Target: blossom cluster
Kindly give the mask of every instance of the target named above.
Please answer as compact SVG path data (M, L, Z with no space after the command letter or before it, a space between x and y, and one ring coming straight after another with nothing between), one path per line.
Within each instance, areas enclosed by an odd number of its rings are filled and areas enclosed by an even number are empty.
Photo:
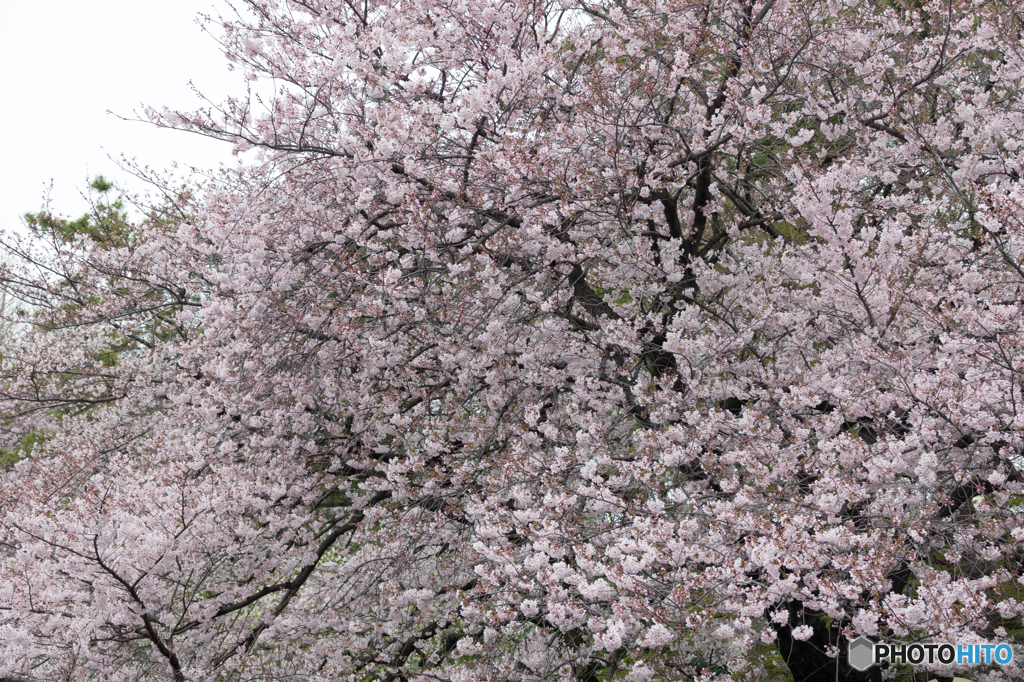
M859 634L895 641L1001 642L1021 632L1024 547L1024 95L1018 14L996 1L901 2L464 0L246 0L221 28L227 54L244 74L278 84L264 106L240 98L198 113L151 112L154 122L228 141L249 161L201 186L178 192L137 224L85 232L51 219L29 240L6 237L2 287L26 304L18 332L0 351L1 444L19 460L0 475L0 678L22 680L579 680L765 679L781 665L796 679L866 680L846 665L845 644ZM1015 663L971 672L973 680L1018 674Z

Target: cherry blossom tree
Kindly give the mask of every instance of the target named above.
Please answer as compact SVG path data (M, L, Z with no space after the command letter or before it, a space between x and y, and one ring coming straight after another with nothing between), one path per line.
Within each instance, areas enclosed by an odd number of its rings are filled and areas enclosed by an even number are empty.
M194 192L171 192L166 205L132 225L41 223L34 240L6 239L5 291L30 305L32 328L2 349L3 435L21 459L0 476L0 676L5 680L579 680L877 680L908 675L904 668L859 673L846 665L846 642L859 634L899 641L1001 642L1021 636L1024 542L1024 328L1024 217L1021 17L1015 4L958 0L886 2L477 0L247 0L221 28L225 49L243 74L276 83L274 99L236 99L197 113L153 112L153 121L254 150L249 163ZM971 667L970 679L1004 679L1016 666ZM950 676L966 667L931 665L932 674Z

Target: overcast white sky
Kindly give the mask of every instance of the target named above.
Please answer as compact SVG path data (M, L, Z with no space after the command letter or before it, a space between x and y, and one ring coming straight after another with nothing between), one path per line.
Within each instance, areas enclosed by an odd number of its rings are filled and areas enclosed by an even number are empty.
M185 133L158 129L149 124L122 121L107 110L131 118L141 103L191 110L201 103L188 85L190 81L214 102L245 91L241 74L229 72L218 44L195 23L198 13L231 12L218 0L48 0L41 2L3 2L0 17L0 63L6 64L0 99L0 129L5 134L0 153L0 229L18 228L23 213L40 208L45 188L53 181L52 208L76 217L87 207L79 193L97 173L137 191L142 186L120 171L108 157L126 155L154 168L165 168L173 162L212 168L221 163L234 164L229 145Z

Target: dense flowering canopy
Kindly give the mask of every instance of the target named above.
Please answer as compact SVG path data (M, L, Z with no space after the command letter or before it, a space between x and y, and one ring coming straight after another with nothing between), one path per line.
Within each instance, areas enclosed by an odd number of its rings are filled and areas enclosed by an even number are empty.
M132 227L108 211L88 224L36 218L33 242L6 241L17 262L3 272L5 290L31 304L30 327L3 348L0 394L11 462L0 478L0 678L28 680L577 680L581 682L713 679L869 680L845 665L846 640L859 634L904 641L1001 642L1021 634L1024 545L1024 100L1023 24L1016 5L974 0L696 0L248 0L223 31L226 50L248 76L273 78L279 90L263 109L243 99L193 114L153 113L155 121L258 149L258 160ZM974 667L972 680L1014 672Z

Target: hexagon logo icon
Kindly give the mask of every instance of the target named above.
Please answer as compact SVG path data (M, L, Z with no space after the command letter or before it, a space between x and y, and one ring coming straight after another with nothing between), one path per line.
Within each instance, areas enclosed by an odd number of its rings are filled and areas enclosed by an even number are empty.
M849 643L848 652L848 662L851 667L859 671L865 671L874 665L874 642L864 636L860 636Z

